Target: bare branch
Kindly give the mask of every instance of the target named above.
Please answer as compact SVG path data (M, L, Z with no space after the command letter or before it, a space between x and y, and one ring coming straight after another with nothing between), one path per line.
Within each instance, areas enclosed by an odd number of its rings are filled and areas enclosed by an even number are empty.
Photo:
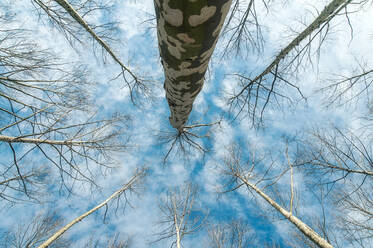
M102 47L121 68L121 72L117 77L121 76L126 84L129 88L132 102L135 103L134 94L137 93L145 94L149 91L148 86L145 85L144 80L140 78L132 72L132 70L121 61L118 56L113 50L95 30L84 19L84 15L85 15L94 10L99 10L107 8L103 6L98 6L95 8L88 8L83 16L79 14L77 10L66 0L54 0L57 4L65 10L67 14L85 30L92 38L94 40ZM75 25L74 24L70 25L68 24L72 22L65 17L64 13L60 13L58 9L53 6L45 4L42 0L33 0L37 5L43 9L53 22L55 22L65 34L73 35L71 36L78 40L79 40L78 34L75 34L75 31L70 27ZM80 7L84 9L84 6ZM108 24L103 26L109 26Z
M255 235L251 233L248 225L242 221L234 221L224 224L217 224L210 228L208 234L209 234L210 242L209 247L214 248L234 248L232 247L241 248L250 247L255 245Z
M223 172L232 177L232 182L235 182L237 185L242 183L247 186L249 192L252 190L256 192L256 193L273 207L273 208L290 222L295 225L297 229L301 232L309 239L320 247L325 248L331 248L333 247L328 241L324 239L311 228L280 205L268 195L261 189L257 186L258 182L252 183L251 181L256 178L252 172L251 168L248 173L246 168L245 170L245 165L241 165L239 152L236 150L231 150L231 158L227 158L225 162L225 166L227 169ZM255 163L255 161L252 162Z
M35 247L45 241L49 235L50 235L58 229L62 222L62 220L59 216L52 212L49 212L45 214L39 214L34 217L30 223L25 223L19 224L16 230L9 231L2 237L2 241L0 247L13 248L30 248ZM61 239L50 245L49 248L66 248L71 247L72 243L65 239L61 238Z
M173 152L182 154L184 158L188 158L193 151L197 151L204 155L208 151L202 143L203 139L209 139L211 130L209 130L210 128L219 125L220 127L221 120L216 122L205 124L193 124L188 126L184 126L182 130L175 130L168 132L164 131L157 135L162 144L170 144L166 154L163 159L163 163L166 163L170 155Z
M328 106L333 105L337 105L339 106L359 101L359 100L365 93L367 102L369 105L370 95L370 89L373 83L373 71L366 63L358 62L357 68L356 68L350 73L353 75L335 75L335 79L329 79L326 86L319 89L315 92L322 92L327 94L326 99L326 103Z
M373 178L373 159L371 145L372 147L371 141L363 139L358 136L353 132L349 130L342 130L335 127L330 131L325 132L322 130L312 130L309 135L299 142L298 161L296 162L297 166L305 169L311 173L315 173L319 175L318 177L323 183L334 184L341 180L346 180L347 177L353 177L362 183L366 182L366 177Z
M173 239L172 248L175 244L177 248L182 248L182 241L185 236L193 233L200 229L204 223L207 215L201 214L202 211L198 211L195 207L194 204L197 191L195 187L189 184L172 191L168 191L167 196L163 198L160 204L160 209L162 213L162 218L160 222L162 230L156 235L160 237L153 242L157 242L166 239Z
M241 6L244 4L239 0L235 0L232 4L231 10L224 28L222 32L222 39L228 36L228 40L225 46L223 56L228 54L230 51L234 51L236 56L242 55L240 52L244 52L249 53L249 51L254 51L261 52L263 47L263 42L262 27L259 22L255 3L259 1L252 0L248 1L247 6ZM264 6L267 7L266 1L262 1Z
M274 87L281 81L292 88L294 88L299 91L297 87L292 84L288 84L288 82L282 78L281 74L283 70L279 70L280 62L306 38L318 29L322 30L330 21L333 18L351 2L351 0L333 0L324 8L314 21L305 28L302 32L277 54L274 60L259 74L253 77L238 75L242 83L242 88L237 92L233 93L233 97L230 98L229 103L232 109L239 107L236 117L247 107L248 114L250 115L254 125L256 121L259 116L259 122L262 122L263 114L265 108L272 97L281 96L281 93L276 90L279 87ZM263 104L260 115L257 116L258 108L258 104ZM298 57L302 50L297 52ZM267 75L273 75L272 79Z

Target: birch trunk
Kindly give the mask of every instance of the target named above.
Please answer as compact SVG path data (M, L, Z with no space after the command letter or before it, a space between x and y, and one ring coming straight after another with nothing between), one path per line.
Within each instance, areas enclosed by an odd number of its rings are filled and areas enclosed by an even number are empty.
M176 244L177 248L181 248L181 238L179 225L177 221L177 217L175 213L174 219L175 223L176 239Z
M102 140L93 141L75 140L52 140L46 139L30 138L14 137L10 136L0 135L0 142L15 143L22 143L41 144L58 145L75 146L94 147L98 147L97 143Z
M298 230L302 232L305 236L317 245L322 248L333 248L333 246L326 241L326 240L321 237L312 229L311 228L296 217L292 215L292 213L288 211L283 208L267 195L256 186L243 177L239 176L237 176L248 187L254 190L255 191L274 208L280 213L287 219L296 226Z
M133 176L128 183L123 186L122 188L115 192L108 198L104 201L95 207L76 218L72 221L63 227L42 244L37 248L46 248L74 225L104 206L111 200L116 198L120 195L125 191L129 189L134 184L143 176L144 171L140 171Z
M103 49L105 49L113 59L116 62L121 66L122 70L127 71L135 81L138 84L139 80L135 74L127 67L126 67L113 51L106 42L103 41L88 24L79 14L72 6L68 1L64 0L55 0L61 7L65 9L65 11L89 33L93 39L97 41Z
M322 25L328 22L353 0L334 0L325 7L317 18L293 40L284 48L280 52L270 64L258 75L245 86L243 88L235 97L239 96L254 82L260 81L263 77L270 73L275 67L279 65L280 61L286 57L289 53L291 51L300 44L301 40L302 41Z
M193 103L196 97L201 90L204 82L204 76L206 72L210 58L213 52L232 0L190 0L186 1L172 0L154 0L157 23L157 27L158 43L164 71L165 77L164 87L166 92L166 96L170 109L170 124L181 132L185 124L192 109Z

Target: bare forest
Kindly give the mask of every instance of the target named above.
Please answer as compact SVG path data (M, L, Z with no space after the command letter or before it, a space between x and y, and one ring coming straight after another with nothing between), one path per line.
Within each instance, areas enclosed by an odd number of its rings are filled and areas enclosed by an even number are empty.
M101 248L189 247L240 248L320 247L325 248L373 248L373 52L373 2L368 0L182 0L1 0L0 5L0 227L0 248Z

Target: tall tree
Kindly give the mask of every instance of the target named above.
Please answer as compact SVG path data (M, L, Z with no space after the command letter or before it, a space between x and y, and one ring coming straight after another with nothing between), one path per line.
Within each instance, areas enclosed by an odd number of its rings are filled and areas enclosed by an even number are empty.
M298 145L296 162L297 168L308 174L310 178L307 183L310 187L318 190L322 198L328 200L326 208L334 207L334 221L333 229L343 234L343 240L340 244L349 243L357 247L369 247L369 243L373 241L373 213L371 209L373 205L373 195L371 190L373 183L373 176L372 143L370 138L358 135L354 132L350 130L333 127L326 130L318 129L314 129L305 136Z
M84 31L90 36L94 42L113 59L116 64L120 66L120 73L114 78L122 78L129 91L132 102L135 103L135 95L148 95L149 88L146 84L144 79L137 75L130 67L125 64L114 49L110 47L108 41L113 40L111 36L115 29L115 23L109 22L100 25L90 24L84 20L84 16L86 18L94 15L101 11L106 11L109 13L111 7L110 2L92 1L74 1L70 2L65 0L56 0L47 2L43 0L32 0L34 5L40 8L48 17L52 24L58 27L58 28L65 36L69 40L70 44L74 44L74 40L83 43L81 39L85 36ZM85 30L81 33L81 29Z
M238 116L244 109L251 118L253 124L257 123L262 121L263 114L265 109L272 97L287 97L286 92L282 92L280 87L276 86L281 82L288 86L296 89L303 98L304 97L298 86L286 79L283 74L290 67L297 67L296 63L298 58L303 56L310 49L312 41L318 36L322 34L321 30L326 29L328 32L329 22L350 4L352 0L334 0L328 3L314 20L278 53L276 55L261 72L252 77L249 77L245 75L239 75L241 89L234 93L230 100L231 109L238 109L237 114ZM285 58L294 50L296 50L295 55L288 64L281 65ZM307 37L310 37L303 47L301 45L302 42L306 40ZM326 38L322 37L321 42ZM299 51L295 49L299 47Z
M233 247L242 248L249 247L254 245L255 239L255 235L250 232L249 226L245 223L241 221L232 221L231 223L215 225L210 228L208 233L209 233L210 242L209 247L216 248L235 248Z
M160 208L162 216L159 222L161 231L157 234L159 237L154 243L165 239L169 239L173 240L170 247L183 248L182 242L185 236L196 232L204 224L205 216L201 215L201 211L197 211L195 204L197 189L194 185L186 184L174 190L168 191L166 196L161 199Z
M146 170L142 169L138 171L134 173L134 174L127 183L123 185L120 189L116 191L110 196L102 202L76 218L58 230L52 235L44 242L37 247L40 248L46 248L48 247L57 240L60 239L58 238L76 224L84 219L94 213L101 208L108 205L108 203L114 199L118 198L122 195L127 193L125 192L132 190L135 186L139 184L145 175L145 171Z
M259 182L268 181L271 177L267 174L273 169L271 165L266 171L262 177L257 175L254 170L257 165L258 161L252 158L246 163L241 162L241 150L236 146L232 146L229 151L229 154L225 160L224 168L223 174L228 176L230 181L229 184L233 191L245 185L249 192L254 193L254 192L264 200L278 213L288 221L294 225L298 231L319 247L324 248L333 248L332 245L312 228L300 219L295 216L293 206L294 193L293 188L292 163L288 162L290 167L291 179L290 187L291 191L289 211L286 209L277 202L270 196L264 192L265 191L258 186ZM279 180L276 176L274 182L268 183L264 188L274 185ZM280 177L284 174L281 172Z
M16 2L4 0L0 4L0 157L6 157L0 163L0 198L12 201L39 198L44 189L48 190L58 183L66 184L67 178L85 193L85 184L76 183L79 179L94 184L103 181L109 184L111 179L120 180L127 168L107 180L93 176L97 165L108 166L114 157L112 152L126 150L126 125L130 118L126 116L116 116L103 119L96 117L90 93L93 85L84 66L63 63L53 52L37 47L38 39L44 39L43 35L36 35L7 21L10 16L3 4ZM264 205L255 206L255 211L268 205L266 216L274 215L296 226L293 230L304 244L294 247L330 247L330 243L338 247L345 247L346 240L354 246L368 247L372 239L372 160L370 143L343 130L327 131L328 135L315 134L312 139L304 141L297 161L275 160L274 165L265 163L271 154L261 161L249 161L247 167L241 163L237 146L226 163L225 172L229 175L234 190L245 188ZM204 152L206 147L214 147L219 154L227 137L237 139L247 135L247 128L238 125L210 142L199 143L202 137L210 135L203 131L214 124L187 124L195 98L201 90L208 64L217 43L226 15L230 26L225 30L228 37L224 53L234 49L252 51L248 44L261 47L261 37L259 21L265 11L274 1L233 0L233 10L227 15L231 1L193 0L154 0L156 15L159 49L164 70L166 97L171 111L170 123L176 129L164 134L164 142L171 145L163 160L179 147L183 157L194 154L190 148ZM314 21L309 23L278 53L254 76L239 75L242 86L232 100L232 107L238 107L238 114L245 106L253 118L262 115L270 100L283 94L279 82L299 89L286 78L304 57L312 54L311 46L317 36L323 42L333 17L340 15L350 17L350 5L356 6L368 1L330 0L330 4L314 16ZM122 13L105 12L108 0L24 0L34 4L39 14L39 25L46 15L57 30L61 31L76 50L80 50L89 39L115 62L119 76L123 76L131 91L142 86L138 76L120 58L107 35L115 25L105 22ZM156 189L145 201L157 199L154 195L159 193L163 201L161 205L162 217L160 239L170 239L171 246L182 248L185 237L202 226L204 213L195 209L195 189L189 185L166 193L157 191L158 184L177 184L178 178L159 179L169 172L158 167L151 141L131 154L138 160L148 160L149 153L154 162L152 182ZM321 188L331 180L339 191L331 190L322 194L323 210L324 220L309 221L311 214L298 212L297 196L310 195L308 189L297 192L302 186L294 185L294 171L306 181L313 180ZM340 71L341 78L323 90L331 91L330 103L338 102L347 92L352 92L352 99L356 99L371 86L372 70L362 65L354 77ZM238 221L228 226L218 226L210 231L212 247L246 247L253 244L248 227ZM122 188L106 200L74 220L56 233L46 246L64 246L63 233L99 209L103 209L126 189ZM27 247L34 236L37 246L58 230L54 225L47 225L32 233L23 232L25 239L7 236L20 247ZM177 175L200 181L212 181L201 160L196 166L182 171L172 168ZM127 247L128 243L109 233L113 238L107 242L102 239L88 243L85 247ZM326 232L329 219L340 221L334 227L346 237L339 246ZM138 112L133 116L147 124L130 131L140 130L154 120ZM239 198L226 203L235 208L246 201L238 193ZM209 162L220 161L220 154L206 158ZM132 219L130 229L137 229L137 222ZM222 218L235 218L228 210ZM57 203L66 206L69 202L58 199ZM259 5L264 6L257 15L256 9ZM122 6L127 1L113 1ZM117 228L124 223L111 223ZM222 127L231 127L222 120ZM204 198L210 204L215 204L213 200ZM304 203L310 209L311 200ZM32 13L20 8L22 13ZM54 43L45 45L54 48ZM365 120L372 121L368 115ZM106 110L100 111L105 116Z
M90 106L92 104L91 91L96 85L88 76L88 70L84 66L64 63L53 52L39 47L34 41L31 31L22 29L14 18L14 14L10 11L4 14L0 12L0 26L7 26L11 28L0 30L0 141L1 152L5 152L3 162L5 166L0 170L1 190L0 197L13 202L24 198L22 197L37 199L30 193L43 192L32 188L40 185L50 168L54 165L61 176L61 184L66 187L68 179L88 181L94 185L92 169L87 167L92 164L109 166L111 160L109 154L114 151L123 151L126 146L126 139L123 135L129 120L128 116L118 115L107 118L97 118L95 109ZM49 162L41 163L32 163L32 156L43 156ZM84 169L82 161L87 165Z
M164 87L171 114L169 119L172 126L183 133L184 126L187 121L195 99L203 86L204 78L210 59L215 47L226 16L229 10L231 4L231 0L214 1L210 0L198 1L156 0L154 2L157 21L157 31L160 55L165 75Z

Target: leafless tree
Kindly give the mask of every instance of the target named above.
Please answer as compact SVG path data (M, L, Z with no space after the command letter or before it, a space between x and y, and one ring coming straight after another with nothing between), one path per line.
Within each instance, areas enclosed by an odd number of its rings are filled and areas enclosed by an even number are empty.
M85 31L92 40L94 45L96 44L101 48L104 56L104 50L120 67L120 73L113 79L122 78L125 84L129 89L132 102L135 103L135 98L149 94L149 85L146 84L150 82L139 76L121 60L118 54L110 47L109 42L115 40L112 35L116 29L116 23L114 22L90 24L85 21L85 18L89 18L101 12L107 13L109 14L112 9L113 1L78 1L74 0L70 2L66 0L55 0L51 1L39 0L32 0L40 15L46 14L49 19L51 24L58 28L65 36L72 46L75 40L83 43L82 38L86 36Z
M348 242L354 247L368 247L372 240L372 214L370 210L373 197L371 193L373 172L372 147L371 139L367 136L361 135L357 135L355 131L334 127L327 129L315 128L307 132L306 135L298 140L298 149L294 165L297 169L301 169L307 177L305 179L305 184L310 185L310 189L319 191L320 205L322 206L323 220L313 225L324 234L322 235L334 243L336 247L344 247ZM326 225L325 210L332 207L335 211L328 211L333 216ZM304 237L298 237L305 243Z
M48 247L57 240L59 239L59 237L67 231L73 226L87 217L101 208L108 205L108 203L114 199L117 199L122 196L127 197L125 196L126 192L133 190L136 185L142 182L142 180L145 175L145 170L143 169L139 169L141 170L136 171L129 181L105 200L93 208L76 218L72 221L63 227L58 230L52 235L44 242L40 245L39 244L38 248L44 248Z
M255 245L255 235L251 231L248 225L241 221L233 221L230 223L213 225L209 230L209 234L210 242L209 247L214 248L241 248L250 247Z
M338 224L338 213L335 209L333 200L323 191L325 191L323 187L316 187L312 184L308 184L308 182L302 182L307 185L307 192L311 193L314 200L313 202L313 211L310 213L308 213L307 220L315 231L328 242L334 246L332 247L338 248L345 247L346 242L345 238L341 234L341 230ZM286 242L292 247L305 247L316 248L319 247L308 238L308 237L301 233L296 231L292 231L289 238ZM307 207L306 204L302 207ZM317 202L318 204L314 204Z
M250 117L253 125L261 123L264 111L271 99L278 102L280 97L291 101L286 92L281 90L283 87L281 84L285 85L287 90L292 89L299 93L304 100L305 98L297 85L289 81L286 77L286 71L293 67L297 68L303 59L310 53L311 45L316 37L320 37L320 46L328 33L330 21L344 10L347 15L347 6L353 1L347 0L333 0L319 13L312 23L311 23L301 32L284 48L280 51L264 70L254 76L250 76L238 74L240 89L232 94L233 96L228 100L232 111L236 110L235 115L246 114ZM287 63L282 63L290 53L296 53Z
M200 229L204 223L205 219L207 215L201 210L196 209L195 204L197 189L190 184L188 184L173 190L168 191L165 197L163 197L159 206L162 214L161 220L159 222L161 230L157 235L159 238L153 242L158 242L162 240L169 239L173 240L170 247L182 248L182 241L185 236L193 233Z
M352 177L360 183L371 183L373 178L373 168L372 143L370 139L363 139L353 132L347 129L340 129L335 127L330 130L315 129L309 132L309 134L302 138L298 150L296 165L301 167L312 173L319 175L320 183L336 184L339 181L345 182L348 177Z
M263 44L264 40L262 32L262 27L258 19L257 9L256 5L262 3L267 10L268 11L267 1L254 1L256 0L244 1L236 0L232 2L231 10L228 15L226 24L222 31L222 38L226 38L227 40L224 51L224 55L228 54L231 52L235 52L235 55L242 55L242 53L250 54L248 52L261 52L263 48Z
M17 27L10 29L0 29L0 36L0 140L1 151L6 151L0 173L2 179L0 195L5 199L12 201L24 198L9 192L8 189L18 192L23 191L30 199L32 189L28 190L27 185L31 183L37 185L37 180L46 176L45 172L51 170L44 167L53 165L60 172L61 180L61 185L66 186L67 178L78 180L88 181L94 185L92 164L107 166L113 161L109 153L125 150L128 137L123 135L129 123L129 117L118 115L108 118L100 118L91 107L90 91L95 85L89 80L84 67L64 64L50 51L40 49L32 40L31 32ZM29 156L41 156L49 162L37 162L38 166L23 166ZM11 24L16 27L12 12L0 17L1 25Z
M42 243L47 239L49 235L53 234L61 225L62 221L55 213L51 212L44 215L42 214L37 215L30 223L23 223L19 224L16 229L3 234L1 238L1 242L0 247L7 248L31 248L36 247ZM50 248L66 248L71 247L72 243L68 240L62 238L50 246Z
M320 210L314 209L313 213L314 217L310 217L313 226L329 243L333 243L333 247L369 247L373 239L373 224L372 222L373 214L371 210L373 201L373 196L371 192L372 183L367 180L363 185L354 179L345 180L342 185L335 186L333 191L329 191L324 189L323 185L314 185L310 184L310 191L319 191ZM317 247L304 236L299 233L293 233L291 242L296 247L302 246L307 247ZM321 211L322 217L316 217Z
M284 173L280 173L278 176L270 178L269 172L268 168L264 174L265 175L256 173L255 167L259 165L257 159L250 158L246 164L241 161L241 155L240 149L236 146L232 146L229 150L229 154L224 162L223 176L224 175L228 176L228 184L230 187L227 191L235 190L244 185L251 194L256 195L267 202L275 212L279 214L296 227L297 231L303 234L312 242L318 246L331 248L334 247L300 219L296 217L294 211L292 210L293 200L293 183L290 184L291 193L289 202L290 207L289 211L276 202L274 199L264 192L264 189L271 187L275 184ZM259 187L259 184L265 182L263 189Z
M40 214L33 218L31 222L27 224L27 223L18 224L15 230L5 232L0 235L1 242L0 247L5 248L33 248L37 247L47 240L49 236L50 236L59 229L64 221L54 212L49 212L46 214ZM84 247L89 248L97 248L101 247L114 248L129 248L131 244L131 239L123 237L123 235L116 234L112 236L107 235L107 236L97 240L97 237L91 237L90 240L85 243ZM50 248L61 248L78 247L75 242L61 237L48 246Z

